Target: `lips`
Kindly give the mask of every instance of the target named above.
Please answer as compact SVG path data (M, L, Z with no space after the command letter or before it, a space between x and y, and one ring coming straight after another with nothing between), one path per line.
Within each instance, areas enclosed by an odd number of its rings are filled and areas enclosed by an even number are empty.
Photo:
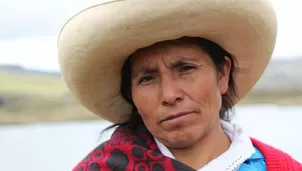
M190 114L194 113L191 111L189 112L180 112L176 114L172 114L167 117L160 122L160 123L163 122L175 119L176 118L177 118Z

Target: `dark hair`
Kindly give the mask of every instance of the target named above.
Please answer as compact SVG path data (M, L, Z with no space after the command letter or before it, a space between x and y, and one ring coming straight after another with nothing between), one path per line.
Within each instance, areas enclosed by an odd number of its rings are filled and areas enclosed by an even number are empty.
M200 48L210 56L216 67L217 72L219 73L224 65L226 61L225 62L225 57L229 58L231 62L231 66L228 85L228 92L222 95L222 103L221 108L219 112L219 117L223 120L229 122L231 119L230 111L234 104L234 98L238 96L237 94L236 87L234 79L236 71L235 69L237 62L234 56L228 52L219 45L209 40L203 38L193 37L183 37L179 39L166 41L167 42L179 44L186 44L184 43L194 44L198 45ZM121 80L121 89L120 91L123 98L133 107L129 120L123 123L118 123L107 127L104 131L119 125L126 125L135 130L140 126L144 125L142 118L138 113L135 105L132 100L131 85L131 81L132 55L130 55L125 62L122 68L121 73L122 73Z

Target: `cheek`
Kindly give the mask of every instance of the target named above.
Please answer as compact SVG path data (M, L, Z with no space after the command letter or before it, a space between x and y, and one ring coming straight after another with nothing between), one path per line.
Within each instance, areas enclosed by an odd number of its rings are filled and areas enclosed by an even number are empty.
M140 114L146 125L152 123L153 123L156 121L157 117L156 112L157 114L157 99L151 91L133 90L132 97L133 97L133 101L137 109L139 114Z
M140 90L134 90L133 93L133 100L136 107L140 116L141 116L144 123L148 130L154 135L160 135L164 134L164 132L162 128L158 125L159 120L160 122L160 117L158 113L159 107L159 101L157 97L155 94L154 90L150 90L148 91L144 89L144 91Z
M213 88L208 88L203 91L200 91L198 102L202 109L207 111L206 113L210 114L211 115L215 115L216 112L217 114L220 108L221 100L221 96L219 92L219 91L211 89Z
M219 111L221 104L221 96L220 92L215 75L213 74L209 74L209 75L202 77L198 77L201 79L198 79L187 88L187 92L190 98L199 105L200 109L207 113L211 114L218 113L217 111Z

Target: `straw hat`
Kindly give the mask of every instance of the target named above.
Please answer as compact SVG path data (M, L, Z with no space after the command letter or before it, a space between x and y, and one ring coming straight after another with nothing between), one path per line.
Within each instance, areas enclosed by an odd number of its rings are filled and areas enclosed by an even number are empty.
M238 89L239 98L235 100L236 103L250 91L262 75L269 62L275 45L277 30L277 21L275 12L271 3L266 0L112 0L90 7L76 14L65 24L60 33L58 41L58 51L59 63L63 77L69 89L84 107L104 119L114 123L126 121L131 110L131 106L120 95L121 68L127 57L138 49L165 40L177 39L184 36L201 37L214 41L236 57L238 61L239 72L235 79Z

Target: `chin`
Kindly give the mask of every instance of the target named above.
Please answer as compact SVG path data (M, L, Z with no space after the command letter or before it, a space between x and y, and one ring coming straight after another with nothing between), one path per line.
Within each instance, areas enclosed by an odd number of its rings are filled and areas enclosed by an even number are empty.
M205 133L204 129L202 129L200 125L198 126L194 125L188 127L176 129L172 131L166 132L165 135L159 140L167 146L173 148L183 148L188 147L194 144L200 140L203 136Z

